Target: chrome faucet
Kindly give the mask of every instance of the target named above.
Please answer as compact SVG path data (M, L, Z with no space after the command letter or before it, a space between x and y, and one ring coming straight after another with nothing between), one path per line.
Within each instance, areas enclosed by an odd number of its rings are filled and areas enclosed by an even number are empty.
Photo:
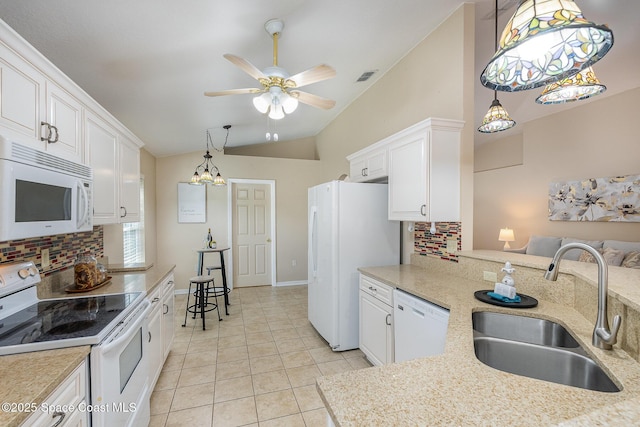
M569 249L581 249L586 251L593 255L598 265L598 299L597 318L592 337L592 344L598 348L606 350L611 350L617 339L617 335L621 322L621 317L617 314L613 319L613 330L609 329L607 314L608 272L608 268L605 260L601 253L585 243L575 243L569 243L559 248L555 255L544 276L545 279L554 281L557 280L559 265L562 257Z

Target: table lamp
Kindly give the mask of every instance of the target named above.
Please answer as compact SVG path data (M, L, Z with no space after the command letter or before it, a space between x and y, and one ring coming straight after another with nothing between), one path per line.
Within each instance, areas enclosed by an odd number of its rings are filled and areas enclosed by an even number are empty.
M510 242L515 241L514 232L512 229L506 228L504 228L500 230L499 237L498 241L504 241L505 243L503 249L504 250L510 249L509 241Z

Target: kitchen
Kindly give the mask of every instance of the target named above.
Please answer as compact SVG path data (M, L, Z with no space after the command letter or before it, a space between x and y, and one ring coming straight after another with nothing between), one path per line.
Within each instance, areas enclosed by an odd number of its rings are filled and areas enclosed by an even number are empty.
M463 30L473 24L473 14L468 5L448 18L441 28L403 59L403 66L395 68L349 107L316 137L320 161L246 157L216 154L216 164L230 176L277 180L279 193L282 197L277 212L291 214L291 218L283 215L277 218L278 242L277 251L279 282L303 281L306 276L306 261L297 256L297 269L291 266L289 261L306 250L306 243L295 237L306 232L306 192L308 187L339 176L348 170L347 156L394 132L424 119L423 111L429 111L431 116L456 118L473 124L474 100L464 93L463 87L474 87L478 73L465 64L473 63L473 49L465 49L474 36ZM635 89L590 102L569 111L541 118L525 125L521 141L526 150L523 164L474 173L472 163L475 126L466 126L463 132L463 168L462 223L464 227L461 239L461 249L484 248L500 249L501 245L496 239L498 230L507 224L516 230L517 244L526 244L526 236L537 233L579 235L584 238L613 238L638 241L638 229L632 224L581 224L549 223L546 218L546 185L555 177L606 176L636 172L637 146L632 135L633 103L639 90ZM201 151L166 157L155 157L142 148L141 154L141 171L145 178L146 200L156 203L149 224L155 224L158 234L149 237L148 251L157 247L155 258L157 265L175 264L176 284L184 288L193 268L194 254L187 249L201 240L202 229L193 227L184 232L175 221L176 182L186 181L201 158ZM406 70L428 68L427 58L442 54L439 41L452 35L448 53L464 73L458 80L441 77L427 80ZM219 232L218 241L223 243L227 228L226 191L208 191L209 205L214 217L213 230ZM410 89L433 95L407 101L396 93L398 88L389 89L392 82L406 82ZM385 120L372 120L368 105L380 105L376 114ZM565 132L563 123L579 121L581 126ZM562 130L559 134L548 134L547 129ZM586 157L586 162L564 160ZM106 235L117 226L105 226ZM109 243L105 235L105 251ZM608 123L606 129L598 123ZM614 82L608 82L612 91ZM467 39L459 40L462 33Z

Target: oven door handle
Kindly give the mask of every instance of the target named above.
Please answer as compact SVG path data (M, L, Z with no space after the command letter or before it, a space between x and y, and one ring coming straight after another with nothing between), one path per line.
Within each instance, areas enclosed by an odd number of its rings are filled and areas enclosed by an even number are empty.
M130 339L137 331L141 324L145 321L148 314L151 310L151 304L148 299L145 298L141 304L142 308L137 310L135 316L136 318L133 324L127 326L125 334L104 345L105 346L100 346L102 354L106 354L113 350L117 348L124 342Z

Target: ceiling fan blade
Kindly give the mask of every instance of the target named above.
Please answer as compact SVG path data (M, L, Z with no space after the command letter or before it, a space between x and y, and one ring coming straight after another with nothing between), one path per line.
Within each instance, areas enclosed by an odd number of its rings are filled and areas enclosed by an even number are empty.
M315 95L309 93L298 91L291 91L290 94L298 99L298 101L311 106L324 109L330 109L334 107L336 102L332 100Z
M230 95L242 94L257 93L263 92L263 90L262 89L254 88L244 88L242 89L235 89L213 92L205 92L204 95L212 97Z
M252 64L246 60L240 57L236 56L232 54L224 54L223 56L232 63L238 67L257 80L259 80L268 77Z
M288 78L287 81L291 81L295 83L295 87L300 87L321 81L332 78L336 76L336 71L330 66L325 64L321 64L305 71L299 73L295 75Z

